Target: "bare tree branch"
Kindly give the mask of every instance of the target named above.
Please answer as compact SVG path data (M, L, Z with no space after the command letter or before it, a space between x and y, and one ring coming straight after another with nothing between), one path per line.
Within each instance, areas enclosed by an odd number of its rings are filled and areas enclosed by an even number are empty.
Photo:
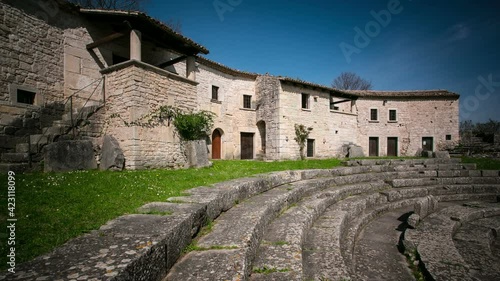
M368 90L372 89L372 86L371 81L362 78L356 74L351 72L343 72L336 78L335 78L332 84L332 87L339 89L348 90Z
M148 0L69 0L69 2L76 4L84 8L96 9L115 10L132 10L143 11L144 9L143 4Z

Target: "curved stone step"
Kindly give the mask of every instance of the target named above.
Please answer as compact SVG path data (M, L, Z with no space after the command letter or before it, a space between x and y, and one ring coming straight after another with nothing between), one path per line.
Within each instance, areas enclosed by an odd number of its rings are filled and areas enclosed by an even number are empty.
M485 204L473 206L452 206L441 210L435 213L430 215L419 224L416 229L408 229L405 231L403 243L407 251L417 251L421 262L427 273L435 280L473 280L470 266L456 248L452 238L453 234L464 224L471 221L487 217L500 216L500 206L497 202L489 205Z
M453 240L458 251L467 260L465 260L470 267L470 275L478 280L500 280L500 261L492 252L492 244L496 238L497 229L500 229L500 216L488 218L480 219L470 222L464 223L458 230L453 237Z
M302 249L305 233L310 227L313 221L331 205L349 196L373 191L381 189L387 185L382 181L378 181L371 183L365 183L342 186L337 186L329 188L299 202L296 206L292 206L271 223L266 230L258 250L258 255L253 263L254 273L252 273L250 280L269 280L269 278L276 280L302 280ZM273 275L259 273L263 271L269 272Z
M406 257L400 253L398 246L400 237L404 229L404 222L406 217L413 209L413 205L390 211L373 220L364 227L356 241L353 254L355 263L354 269L355 277L351 280L385 280L383 281L415 280L407 262Z
M394 188L411 187L419 186L440 185L463 184L500 184L500 176L488 176L476 177L447 177L427 178L423 177L417 178L399 178L390 180L389 182Z
M284 209L303 198L336 183L334 178L319 179L306 180L277 187L254 196L240 203L219 216L215 222L211 232L199 238L196 246L207 251L196 251L188 253L172 268L165 280L226 280L245 279L251 272L251 262L255 255L264 230L271 221ZM208 263L215 261L226 264L226 267L207 271Z

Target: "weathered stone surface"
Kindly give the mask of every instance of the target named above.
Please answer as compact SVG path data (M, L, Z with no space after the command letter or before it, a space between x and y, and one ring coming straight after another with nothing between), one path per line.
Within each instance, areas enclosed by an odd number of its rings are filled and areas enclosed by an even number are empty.
M125 162L125 158L118 142L114 137L106 134L103 138L103 143L101 151L100 165L99 166L100 170L123 170Z
M416 227L420 220L420 216L417 214L414 213L410 215L407 220L407 224L412 228L416 228Z
M348 151L348 157L352 158L357 157L363 157L366 155L364 155L362 147L355 145L350 145Z
M447 151L435 151L434 153L434 157L440 159L449 159L450 157L449 152Z
M187 159L189 167L201 168L202 167L207 167L211 165L211 162L208 161L208 152L206 142L205 140L198 140L196 141L188 141L186 145L186 149Z
M422 219L435 212L438 208L438 202L433 195L429 195L417 201L417 202L414 207L415 213Z
M85 141L63 141L50 144L46 146L44 158L45 159L44 166L44 172L59 171L86 170L97 168L92 142L84 140Z

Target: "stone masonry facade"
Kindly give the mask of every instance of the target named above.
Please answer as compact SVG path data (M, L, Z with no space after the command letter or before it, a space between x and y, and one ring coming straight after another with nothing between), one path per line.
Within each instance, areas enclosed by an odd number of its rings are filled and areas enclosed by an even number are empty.
M90 116L84 126L73 129L79 137L92 140L98 161L103 137L108 134L117 139L125 157L125 167L129 169L186 167L185 144L179 139L171 122L147 126L129 125L163 105L175 106L186 111L211 110L216 116L213 129L207 137L207 153L209 158L234 159L251 159L278 160L299 158L299 147L295 139L294 124L302 124L310 131L306 154L313 158L346 157L345 145L360 145L365 155L384 155L412 156L420 154L423 149L437 150L452 146L459 140L458 127L458 108L459 96L444 90L387 92L379 91L344 91L304 81L278 76L264 75L236 70L200 56L208 50L144 14L115 11L85 10L61 0L46 1L52 9L49 17L39 17L40 2L32 1L0 1L0 66L2 70L0 74L0 153L14 152L17 144L34 134L43 134L52 122L83 111L88 106L95 106L99 109Z

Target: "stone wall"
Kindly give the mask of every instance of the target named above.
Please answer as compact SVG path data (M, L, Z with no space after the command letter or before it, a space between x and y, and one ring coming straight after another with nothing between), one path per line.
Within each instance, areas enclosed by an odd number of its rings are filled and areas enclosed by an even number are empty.
M221 140L221 159L240 159L241 153L240 135L242 132L247 133L254 133L254 158L261 149L260 134L257 128L256 112L255 109L243 109L243 95L247 95L252 96L252 102L255 103L256 95L254 79L250 78L234 76L200 64L196 75L196 79L199 83L197 87L198 103L198 109L203 110L210 111L216 114L214 122L214 130L218 130L222 133ZM217 101L212 100L212 86L219 87ZM209 142L209 156L211 157L212 147L211 142Z
M280 160L280 116L279 112L280 98L280 83L278 78L266 75L264 76L258 76L256 80L256 96L257 98L256 103L258 107L257 112L257 121L265 121L266 154L265 159L272 160Z
M307 128L311 128L309 138L314 140L314 157L320 158L345 156L342 151L342 145L352 143L357 144L356 119L356 112L355 108L351 108L351 102L348 102L339 104L339 110L330 110L330 93L323 91L282 83L281 87L279 109L279 118L280 157L283 159L297 159L300 157L299 150L299 146L295 140L295 133L294 124L304 124ZM302 107L302 94L309 94L309 109L303 109ZM336 97L337 101L346 98Z
M368 98L362 98L356 101L356 105L358 113L358 125L359 143L363 148L365 155L368 155L368 149L369 137L379 137L379 155L383 156L387 155L387 137L398 137L398 156L413 156L419 154L422 149L422 137L433 137L434 147L434 151L441 149L447 145L452 145L459 141L458 99L422 99L412 98L408 99ZM370 121L370 108L378 108L378 121ZM389 121L389 109L395 109L397 113L397 122ZM446 135L450 135L452 140L446 140Z
M38 8L36 4L28 5L32 1L14 2L7 4L2 1L0 5L0 130L0 152L13 151L16 143L25 142L26 135L39 133L42 128L61 116L63 111L62 101L63 97L63 26L58 22L48 23L34 16ZM17 89L31 91L36 93L33 105L17 102ZM21 5L18 7L11 6L16 3Z
M0 66L2 70L0 74L0 101L5 104L11 104L16 102L10 98L9 88L12 84L34 88L37 92L36 106L61 100L62 96L63 61L63 31L61 27L48 24L25 11L0 2L0 46Z
M127 126L124 121L129 122L141 120L148 121L142 118L162 105L169 105L190 111L197 107L196 92L196 82L160 69L155 69L146 64L133 61L118 68L114 67L105 70L107 95L105 122L103 133L111 135L117 139L124 154L126 169L160 168L169 167L176 168L185 166L186 160L183 144L175 133L174 126L167 122L149 127L145 126Z

